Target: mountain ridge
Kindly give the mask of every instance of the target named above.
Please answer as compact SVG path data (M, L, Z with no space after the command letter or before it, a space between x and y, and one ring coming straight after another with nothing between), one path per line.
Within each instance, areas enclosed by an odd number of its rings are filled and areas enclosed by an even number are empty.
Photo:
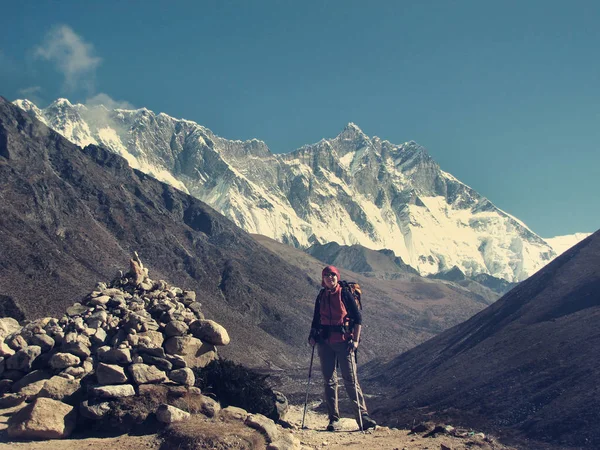
M440 168L423 147L412 140L398 146L378 137L369 138L352 121L335 137L304 146L287 154L273 154L261 140L233 141L217 136L208 129L191 121L175 119L163 113L157 115L145 108L132 110L89 107L60 100L41 110L28 101L16 100L16 104L33 116L40 118L68 139L82 146L91 143L104 146L126 158L129 164L208 203L246 231L265 235L304 249L314 243L336 242L346 245L359 244L372 249L389 248L423 275L440 272L457 266L468 275L483 273L513 281L525 279L554 257L553 249L519 220L496 207L487 199Z

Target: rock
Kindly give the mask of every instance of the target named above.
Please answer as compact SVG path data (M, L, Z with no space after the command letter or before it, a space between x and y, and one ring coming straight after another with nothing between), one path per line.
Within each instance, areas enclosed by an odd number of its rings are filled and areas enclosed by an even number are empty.
M111 411L110 403L105 401L97 402L93 402L89 400L84 400L80 405L79 410L80 414L84 417L88 419L95 420L99 420Z
M103 363L99 363L96 369L96 376L99 384L104 385L109 385L122 384L127 383L128 379L122 367L118 365L114 365Z
M93 335L90 336L90 340L92 344L97 345L99 345L104 344L107 338L107 334L106 331L102 328L98 328Z
M163 423L168 424L175 422L183 421L188 419L191 417L190 413L184 411L178 408L168 405L164 404L160 405L155 414L156 414L157 420Z
M15 350L9 347L6 343L2 342L0 342L0 357L4 357L6 358L11 356L15 354Z
M183 294L181 301L186 306L196 301L196 293L193 291L184 291Z
M200 412L210 418L214 417L221 409L219 403L213 399L207 396L200 394Z
M67 379L61 376L55 376L46 381L38 395L39 398L45 397L64 402L69 402L79 390L81 386L79 380Z
M35 370L23 376L20 380L15 382L12 386L13 391L16 392L23 388L23 387L27 385L41 380L45 380L50 379L52 375L49 371L41 370Z
M143 363L150 365L154 365L161 370L168 371L172 370L172 363L165 359L145 354L142 354L142 359Z
M197 302L194 302L189 305L187 305L187 308L193 312L198 319L204 319L204 316L201 310L201 304Z
M87 373L84 367L69 367L65 369L58 375L67 375L71 376L76 379L82 378L86 373Z
M452 448L442 443L440 445L440 450L452 450Z
M172 337L165 341L164 346L166 352L170 354L182 356L188 367L192 367L202 368L209 364L213 360L217 359L217 354L213 345L203 343L200 339L189 336L175 336L177 337Z
M234 420L245 421L249 414L246 410L238 407L232 406L228 406L228 407L221 409L219 415L224 418L230 420Z
M5 338L5 343L12 349L16 351L18 351L24 348L28 345L24 337L18 334L13 336Z
M91 299L89 300L89 304L95 306L102 305L106 305L111 299L111 297L106 295L102 295Z
M68 367L80 365L80 358L70 353L56 353L50 358L49 365L54 369L64 369Z
M289 404L287 399L284 394L279 391L274 390L273 392L275 399L275 404L277 412L277 417L279 420L283 420L289 409Z
M161 347L150 347L146 345L142 344L137 347L137 350L139 354L144 354L149 356L161 358L165 358L165 352L163 348Z
M0 319L0 340L4 340L8 336L13 333L18 332L21 328L18 321L13 318L9 317L5 317Z
M177 336L181 336L185 335L188 331L188 327L185 323L181 321L170 321L166 326L164 332L165 336L170 337Z
M63 345L61 349L62 352L69 353L79 357L81 361L82 360L86 360L91 354L90 348L81 342L77 341Z
M261 432L265 436L268 443L276 442L280 437L280 433L274 421L260 414L250 414L246 419L244 423L248 426L252 428L256 429Z
M132 279L132 285L136 286L142 283L144 280L145 275L141 263L133 259L130 259L130 270L128 274Z
M229 344L230 340L229 336L225 328L212 320L206 320L200 319L190 324L190 330L193 336L207 343L214 345L225 345Z
M129 349L115 349L105 346L98 348L97 352L98 360L105 363L110 364L114 364L125 365L131 363L131 353Z
M28 384L24 386L16 393L26 396L27 401L36 398L43 388L47 380L39 380Z
M162 347L164 341L164 337L162 333L157 331L147 331L145 332L139 333L140 338L141 337L148 337L150 341L154 346L155 347Z
M143 364L133 364L128 367L128 370L135 383L139 385L142 384L157 383L161 383L167 381L167 377L164 371L159 370L157 367L149 365Z
M73 305L67 308L66 313L68 316L72 317L76 316L80 316L87 312L90 308L79 303L74 303Z
M9 437L19 439L62 439L68 437L75 427L76 421L76 410L71 406L49 398L39 398L23 408L9 419L7 432Z
M9 408L16 406L22 403L27 399L27 395L18 393L10 393L3 395L0 399L0 409Z
M193 386L195 383L195 376L192 370L188 368L184 368L180 369L174 370L169 373L169 379L174 382L182 385L189 386Z
M31 370L33 362L41 353L41 346L32 345L22 349L18 351L6 361L6 368L10 370L17 370L25 372Z
M88 327L93 328L98 328L102 327L102 325L106 323L108 319L108 315L106 311L100 310L95 312L88 318L85 321Z
M179 355L172 355L166 354L165 357L172 365L173 369L179 369L186 368L187 364L184 358Z
M55 344L55 340L51 337L46 334L34 334L30 340L30 345L36 345L40 347L42 352L47 352L53 348Z
M302 449L301 442L289 432L281 432L279 438L275 441L269 444L266 448L268 450L298 450Z
M111 398L117 398L130 397L135 395L134 387L130 384L125 384L123 385L115 385L97 386L90 389L90 393L93 397L106 399Z

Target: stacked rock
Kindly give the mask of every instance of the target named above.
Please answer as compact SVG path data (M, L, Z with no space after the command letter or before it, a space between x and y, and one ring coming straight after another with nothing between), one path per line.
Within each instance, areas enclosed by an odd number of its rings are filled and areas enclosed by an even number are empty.
M216 346L229 344L229 337L225 328L213 321L205 319L195 293L170 286L164 281L152 281L138 257L135 253L128 273L119 276L109 284L101 283L81 302L73 304L60 319L48 317L31 321L22 327L13 319L0 319L0 395L0 409L43 398L74 405L79 402L79 410L85 417L99 419L107 412L107 400L139 395L141 386L152 384L163 384L193 389L195 378L192 368L201 368L217 358ZM13 429L12 436L22 436Z

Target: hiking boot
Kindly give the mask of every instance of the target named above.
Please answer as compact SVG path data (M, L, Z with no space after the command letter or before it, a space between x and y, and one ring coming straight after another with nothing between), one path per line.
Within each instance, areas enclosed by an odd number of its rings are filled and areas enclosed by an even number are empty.
M341 424L339 419L331 419L326 429L326 431L332 432L335 431L340 431L341 429Z
M364 414L363 413L362 418L363 431L373 428L375 428L377 424L376 423L368 414Z

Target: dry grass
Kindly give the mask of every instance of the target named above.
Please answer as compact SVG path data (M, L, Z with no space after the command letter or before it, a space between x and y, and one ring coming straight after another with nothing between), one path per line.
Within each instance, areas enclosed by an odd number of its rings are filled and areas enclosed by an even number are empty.
M190 420L172 424L159 435L164 440L160 450L174 449L183 450L210 449L221 450L247 450L264 449L266 445L265 439L260 433L245 426L241 421L228 421L208 419L201 416L193 416Z

